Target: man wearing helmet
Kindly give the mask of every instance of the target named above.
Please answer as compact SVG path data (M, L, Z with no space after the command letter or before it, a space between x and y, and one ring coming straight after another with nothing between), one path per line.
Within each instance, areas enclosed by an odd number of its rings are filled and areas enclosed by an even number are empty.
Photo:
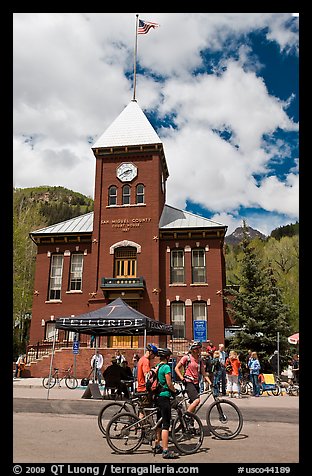
M177 364L174 370L182 382L183 380L190 402L191 402L187 410L194 413L196 408L200 402L199 393L199 387L200 373L206 382L211 385L211 381L205 371L205 366L200 356L202 346L201 342L195 341L190 345L188 354L183 356ZM184 370L184 376L181 372L183 366Z
M151 362L157 354L158 350L156 346L152 344L148 344L146 347L146 351L144 355L139 359L137 367L137 393L146 392L146 374L150 371L151 367ZM141 403L144 404L149 405L150 403L148 398L146 398L144 403L144 399L141 399ZM144 414L139 414L139 418L143 418Z
M159 410L157 414L157 419L162 418L162 428L158 427L156 430L155 449L155 453L162 453L162 457L165 459L171 459L176 457L174 452L168 450L168 446L169 430L171 418L171 413L170 396L176 393L175 388L172 382L171 373L171 369L168 363L172 353L170 349L166 348L158 348L158 355L160 362L157 367L157 378L160 386L158 395L157 396L157 406ZM160 441L162 441L162 445L161 447Z

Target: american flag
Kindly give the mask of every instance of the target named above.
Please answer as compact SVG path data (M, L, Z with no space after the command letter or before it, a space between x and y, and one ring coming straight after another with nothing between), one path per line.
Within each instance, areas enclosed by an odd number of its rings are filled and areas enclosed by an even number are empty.
M150 22L139 19L138 32L138 34L147 34L148 32L151 28L155 28L159 26L159 24L152 22Z

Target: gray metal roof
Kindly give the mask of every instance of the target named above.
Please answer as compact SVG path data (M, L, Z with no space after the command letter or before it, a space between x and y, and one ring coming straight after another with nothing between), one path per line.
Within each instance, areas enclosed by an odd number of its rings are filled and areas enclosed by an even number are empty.
M113 147L162 143L156 132L139 106L136 101L131 101L99 138L91 148Z
M159 228L163 230L168 229L205 228L226 227L224 225L186 211L182 210L166 205L165 204L159 224ZM73 233L71 234L84 233L92 233L93 229L93 212L88 213L41 229L30 232L31 235L66 234Z
M167 205L165 205L160 219L159 228L163 230L166 229L204 228L211 228L220 227L224 228L226 226L219 223L183 210L178 209Z
M31 235L44 234L56 234L79 233L87 233L87 232L91 233L93 230L93 211L88 213L56 224L31 232Z

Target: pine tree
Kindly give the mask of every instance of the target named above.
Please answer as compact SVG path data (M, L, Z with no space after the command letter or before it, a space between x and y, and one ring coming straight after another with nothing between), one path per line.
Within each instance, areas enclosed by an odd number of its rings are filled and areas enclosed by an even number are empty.
M245 355L249 350L256 351L261 362L262 371L270 370L268 362L269 357L277 347L277 332L279 332L280 350L280 355L286 354L287 344L287 337L290 331L289 321L290 323L289 309L283 304L280 293L277 287L272 267L265 269L261 260L256 253L246 232L242 241L241 278L239 289L227 289L223 299L228 305L228 312L239 329L231 340L230 347Z

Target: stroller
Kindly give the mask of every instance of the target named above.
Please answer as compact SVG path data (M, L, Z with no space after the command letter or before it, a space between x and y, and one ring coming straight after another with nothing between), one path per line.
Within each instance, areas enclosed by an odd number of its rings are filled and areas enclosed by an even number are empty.
M275 382L275 379L273 374L260 374L259 376L260 390L260 394L263 394L263 392L267 392L268 395L273 394L271 395L278 396L280 393L280 389L279 385Z

